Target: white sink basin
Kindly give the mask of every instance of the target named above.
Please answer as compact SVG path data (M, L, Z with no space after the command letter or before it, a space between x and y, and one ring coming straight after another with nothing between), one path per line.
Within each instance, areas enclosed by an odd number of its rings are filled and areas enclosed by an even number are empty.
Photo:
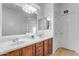
M11 44L9 45L11 46L16 45L20 45L26 42L22 41L17 41L19 42L15 42Z
M9 45L11 46L16 45L20 45L24 43L28 43L32 41L36 41L36 40L40 39L40 37L36 37L34 38L30 38L18 39L18 41L14 42L11 44Z
M4 45L3 44L6 46L15 46L20 45L26 43L28 43L32 41L36 41L40 39L40 37L36 36L34 37L36 38L30 38L32 37L26 38L16 39L4 42L5 43L0 43L0 45Z
M20 39L14 40L12 44L10 44L10 46L15 45L20 45L26 42L29 42L31 40L26 38L24 39Z

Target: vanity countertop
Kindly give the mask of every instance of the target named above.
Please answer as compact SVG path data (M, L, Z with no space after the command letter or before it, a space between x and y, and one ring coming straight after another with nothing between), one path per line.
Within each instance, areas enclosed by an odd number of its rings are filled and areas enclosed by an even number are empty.
M15 50L18 49L28 46L32 44L40 42L48 39L48 38L52 38L52 35L49 35L44 37L38 38L38 37L34 39L30 39L29 37L29 39L25 38L22 39L24 40L20 42L20 41L16 44L17 43L13 43L13 44L9 41L1 43L0 44L0 56L2 54L6 54L7 53Z

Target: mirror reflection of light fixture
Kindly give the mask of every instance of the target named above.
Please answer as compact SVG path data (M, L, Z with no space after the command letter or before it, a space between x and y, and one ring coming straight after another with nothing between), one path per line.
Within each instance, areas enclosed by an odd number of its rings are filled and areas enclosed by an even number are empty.
M37 15L38 11L39 9L40 11L40 7L37 5L33 3L15 3L16 5L22 8L22 10L26 12L27 13L31 14L32 13L36 13Z
M30 14L31 13L36 13L37 11L38 10L34 7L30 5L26 4L22 9L26 12Z

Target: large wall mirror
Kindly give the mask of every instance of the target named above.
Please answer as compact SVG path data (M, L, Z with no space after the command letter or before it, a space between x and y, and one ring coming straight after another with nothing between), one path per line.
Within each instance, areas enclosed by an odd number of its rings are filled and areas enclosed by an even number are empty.
M3 3L2 6L2 36L9 36L16 35L20 35L28 33L32 33L32 29L33 27L37 27L37 14L31 13L33 14L29 14L22 10L22 8L14 4L10 3Z

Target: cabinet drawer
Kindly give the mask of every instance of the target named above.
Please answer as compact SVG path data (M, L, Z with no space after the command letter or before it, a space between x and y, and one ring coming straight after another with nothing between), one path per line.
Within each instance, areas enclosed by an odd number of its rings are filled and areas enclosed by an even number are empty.
M38 42L40 43L36 43L36 56L43 56L43 42Z
M38 52L44 49L42 48L44 47L38 47L40 48L36 48L36 52Z
M43 48L41 48L41 49L36 51L36 56L43 56Z
M41 51L40 53L36 53L36 56L43 56L43 53Z

